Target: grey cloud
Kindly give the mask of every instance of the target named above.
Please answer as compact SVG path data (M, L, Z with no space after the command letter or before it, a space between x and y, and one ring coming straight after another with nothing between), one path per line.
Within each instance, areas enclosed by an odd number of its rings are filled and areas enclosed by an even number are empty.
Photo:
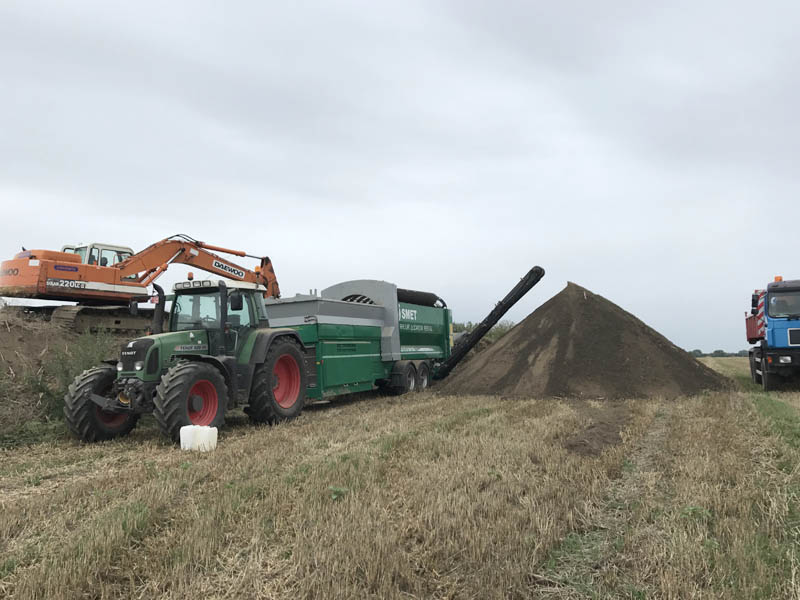
M401 4L356 2L281 4L271 2L134 4L8 2L0 5L0 72L5 89L0 101L0 196L7 217L0 229L0 256L8 256L22 244L55 247L76 239L100 238L139 247L176 232L273 256L284 289L293 293L347 278L375 277L436 291L448 299L460 319L476 320L536 261L549 270L545 281L510 316L520 319L570 278L620 303L684 346L739 348L745 345L741 320L750 290L778 273L798 277L793 217L798 215L794 166L799 136L795 119L798 7L789 3L708 2L660 4L633 2L410 2ZM759 239L770 239L770 254L753 251Z

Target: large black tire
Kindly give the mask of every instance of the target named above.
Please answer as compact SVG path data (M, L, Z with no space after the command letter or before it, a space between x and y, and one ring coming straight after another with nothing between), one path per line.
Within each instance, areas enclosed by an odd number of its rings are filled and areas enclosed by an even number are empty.
M175 442L179 441L181 427L189 425L202 425L221 428L224 424L225 414L228 403L228 391L224 377L217 368L210 364L196 361L184 361L171 368L163 375L157 388L154 400L154 416L162 432Z
M757 356L760 360L761 354L757 349L756 351L750 353L750 375L753 379L753 383L757 385L761 385L761 375L759 375L758 371L761 371L761 362L756 362L756 358Z
M421 392L426 391L430 384L430 368L427 362L422 362L417 370L416 377L416 391Z
M760 362L758 367L755 358L755 353L750 353L749 358L751 374L752 381L757 385L762 385L762 380L761 375L757 374L757 370L760 370Z
M391 390L394 395L401 395L415 391L417 384L417 374L413 363L409 362L402 366L401 375L399 378L399 383L392 385Z
M92 442L108 440L129 434L137 424L140 415L127 413L113 413L102 410L89 398L92 393L104 396L108 396L117 374L113 366L103 365L85 371L74 379L64 398L64 414L68 429L85 442Z
M763 391L767 392L775 390L777 386L777 381L776 381L779 376L774 373L769 373L768 371L764 366L765 361L762 359L761 377L761 382Z
M264 362L255 372L248 406L244 409L253 422L273 424L295 418L300 414L304 406L306 396L307 376L304 367L304 359L302 350L294 340L287 338L278 338L271 345Z

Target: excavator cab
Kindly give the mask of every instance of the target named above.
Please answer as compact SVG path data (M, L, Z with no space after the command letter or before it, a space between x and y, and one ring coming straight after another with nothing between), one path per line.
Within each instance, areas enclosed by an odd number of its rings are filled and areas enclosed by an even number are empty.
M127 247L98 243L91 243L89 244L83 244L69 245L62 247L61 252L69 254L75 254L79 256L81 263L86 264L104 266L110 267L130 258L133 254L133 250Z

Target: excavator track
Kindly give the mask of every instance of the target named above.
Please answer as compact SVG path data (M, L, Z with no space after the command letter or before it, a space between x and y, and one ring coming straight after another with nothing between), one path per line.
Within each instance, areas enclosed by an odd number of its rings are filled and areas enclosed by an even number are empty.
M120 306L78 306L61 306L54 309L49 317L53 324L66 329L79 332L90 332L105 331L115 333L142 333L151 329L153 310L149 309L140 309L139 314L135 316L130 315L128 307Z

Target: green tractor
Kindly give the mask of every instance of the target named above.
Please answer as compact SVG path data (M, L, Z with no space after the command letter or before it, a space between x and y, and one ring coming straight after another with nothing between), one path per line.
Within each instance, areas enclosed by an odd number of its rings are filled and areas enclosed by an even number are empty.
M227 410L243 405L252 422L272 424L297 417L304 406L309 375L314 372L314 349L305 347L294 328L269 328L264 300L265 287L251 283L196 280L176 283L166 332L161 333L164 320L165 297L162 288L154 286L159 297L153 323L154 334L133 340L123 347L119 361L111 361L83 372L71 384L65 397L64 412L69 429L82 440L89 442L113 439L131 432L142 414L152 412L162 432L177 443L181 427L188 425L223 426Z

